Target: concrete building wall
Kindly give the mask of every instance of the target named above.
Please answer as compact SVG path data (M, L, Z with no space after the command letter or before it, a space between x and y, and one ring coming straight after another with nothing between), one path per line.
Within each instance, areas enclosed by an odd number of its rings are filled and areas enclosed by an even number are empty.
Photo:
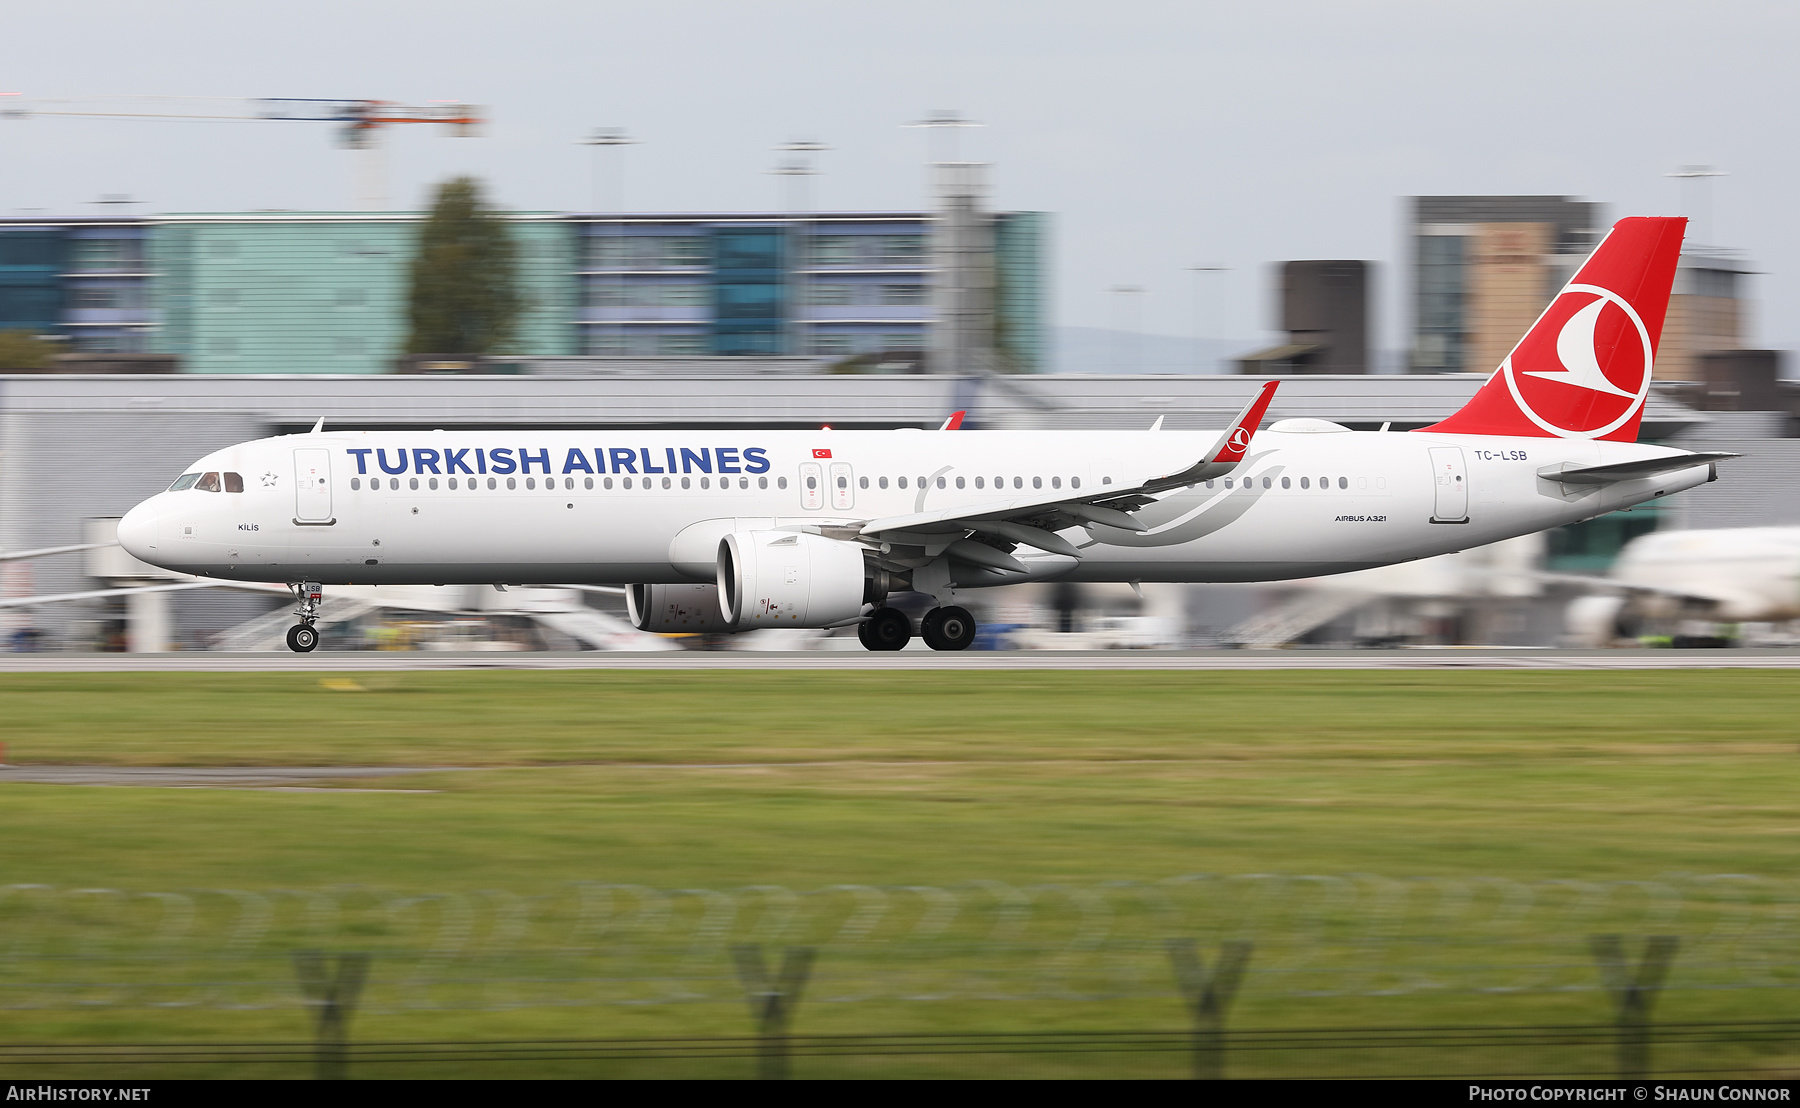
M1465 279L1468 292L1465 310L1465 371L1488 372L1496 369L1544 309L1556 290L1551 287L1552 272L1545 259L1551 254L1553 225L1544 222L1478 223L1469 239L1468 273Z

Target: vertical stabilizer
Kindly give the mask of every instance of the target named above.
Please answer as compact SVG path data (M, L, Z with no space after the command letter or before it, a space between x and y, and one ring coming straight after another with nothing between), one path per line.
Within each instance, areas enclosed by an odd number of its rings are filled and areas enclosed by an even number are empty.
M1686 219L1635 217L1619 221L1492 376L1464 407L1442 422L1422 430L1464 434L1636 440L1679 257Z

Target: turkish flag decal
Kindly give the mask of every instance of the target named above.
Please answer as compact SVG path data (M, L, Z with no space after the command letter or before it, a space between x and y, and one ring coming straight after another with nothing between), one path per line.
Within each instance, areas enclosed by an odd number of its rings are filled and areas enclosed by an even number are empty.
M830 459L832 454L830 449L815 448L811 451L814 459Z

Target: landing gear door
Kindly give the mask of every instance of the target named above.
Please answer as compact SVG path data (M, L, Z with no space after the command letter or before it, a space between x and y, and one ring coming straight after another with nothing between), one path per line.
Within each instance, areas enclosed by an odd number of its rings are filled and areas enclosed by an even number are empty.
M1434 447L1429 450L1434 478L1434 509L1431 523L1465 523L1469 521L1468 506L1468 483L1463 451L1456 447Z
M824 497L823 485L825 480L822 467L816 463L809 462L800 464L799 471L800 491L804 510L817 511L823 507Z
M329 464L330 450L315 448L294 450L296 500L295 521L299 523L324 524L334 522L332 515L332 499Z
M851 509L854 505L853 472L851 464L834 462L830 467L830 478L832 505L834 510L842 511Z

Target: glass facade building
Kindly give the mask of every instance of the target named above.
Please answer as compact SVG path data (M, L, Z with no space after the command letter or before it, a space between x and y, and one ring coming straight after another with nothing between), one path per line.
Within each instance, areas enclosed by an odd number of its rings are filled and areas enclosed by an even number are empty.
M71 351L172 353L187 373L389 373L405 347L410 266L421 217L415 213L254 212L156 216L133 220L0 221L0 326L55 336ZM525 312L507 353L528 356L696 357L796 356L838 359L885 354L922 355L934 320L932 216L921 212L658 215L511 214ZM992 215L997 288L992 339L1008 367L1028 373L1044 367L1048 313L1048 217L1040 212Z

